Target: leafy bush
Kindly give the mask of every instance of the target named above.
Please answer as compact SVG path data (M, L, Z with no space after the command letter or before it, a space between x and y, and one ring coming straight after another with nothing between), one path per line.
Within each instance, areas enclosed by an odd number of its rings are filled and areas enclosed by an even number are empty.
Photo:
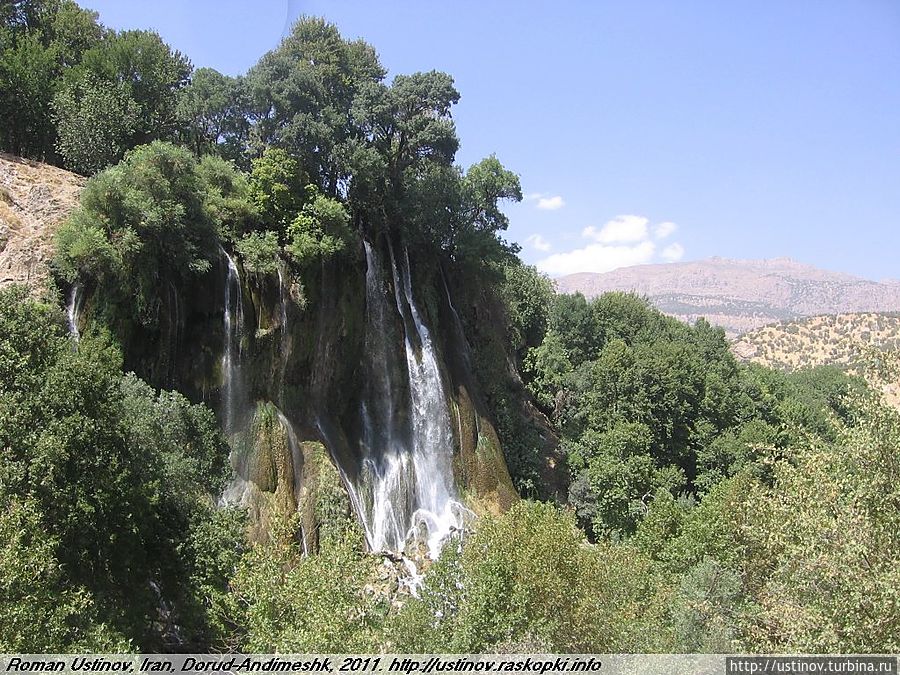
M397 619L401 627L392 631L396 641L390 647L399 651L467 653L507 649L517 645L538 652L613 652L645 649L648 636L645 622L655 606L651 601L655 588L651 563L630 546L587 545L571 517L548 504L522 501L500 518L484 518L464 545L449 545L427 575L419 599L409 601Z
M102 291L99 296L119 316L150 326L155 325L171 284L182 289L195 277L207 272L218 255L218 230L248 212L242 205L245 187L235 170L222 160L206 160L199 163L185 150L164 142L155 142L130 151L121 163L102 172L89 181L82 194L80 207L60 230L57 239L56 267L66 280L91 279Z
M255 274L271 274L277 272L279 249L277 232L271 231L266 232L250 232L237 242L236 248L243 261L245 269Z

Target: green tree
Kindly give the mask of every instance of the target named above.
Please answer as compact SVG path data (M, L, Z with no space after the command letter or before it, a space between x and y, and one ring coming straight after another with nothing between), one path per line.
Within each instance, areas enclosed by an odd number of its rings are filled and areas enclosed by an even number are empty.
M84 52L100 43L107 32L97 20L97 13L82 9L72 0L24 0L4 3L0 15L0 149L15 154L54 162L56 133L51 104L66 72L80 62Z
M83 190L80 207L57 234L56 266L69 282L81 277L91 279L103 289L101 296L115 327L124 319L155 327L165 306L169 284L184 289L193 277L207 273L218 256L219 229L236 226L233 221L252 213L247 205L246 185L223 159L197 162L187 150L159 141L131 150L121 163L95 176Z
M250 124L249 118L251 105L245 79L226 76L211 68L200 68L193 73L190 84L179 91L178 116L184 126L182 137L184 141L198 156L217 153L235 161L242 161L249 140Z
M0 53L0 137L3 149L7 152L37 159L45 159L53 151L54 131L50 110L56 86L57 66L54 51L44 44L39 33L29 32L15 37L7 30L2 33L3 44Z
M118 85L131 97L139 111L136 127L128 145L132 147L158 139L173 139L180 123L177 108L179 93L187 84L192 68L189 60L184 55L168 46L154 31L130 30L117 33L107 38L99 45L85 52L82 59L81 67L99 78Z
M288 227L288 243L286 250L298 263L303 264L315 259L326 259L344 250L350 240L349 215L340 201L318 194L314 188L308 192L309 200Z
M318 554L304 557L292 539L275 533L272 543L255 547L242 561L232 581L235 622L243 628L242 649L252 653L280 652L309 653L361 652L374 650L378 634L379 614L362 588L373 577L375 560L359 552L360 542L353 538L325 539Z
M391 631L389 647L398 651L471 653L488 651L569 652L593 652L640 651L648 648L646 626L655 586L650 562L629 546L588 546L570 516L547 504L522 501L501 517L481 519L474 534L463 545L448 544L445 552L427 574L419 599L409 600L397 620L399 625Z
M139 122L140 108L122 85L111 81L100 79L86 71L81 77L66 83L53 99L53 109L58 131L57 150L64 160L67 168L86 175L91 175L119 161L130 146Z
M342 181L348 177L350 169L347 160L352 154L353 141L357 134L351 121L351 110L357 93L368 83L380 82L385 73L373 48L362 41L345 41L334 25L318 18L301 18L278 47L262 57L248 74L248 83L252 94L255 113L253 131L258 152L270 145L282 148L298 159L305 174L328 196L336 196Z

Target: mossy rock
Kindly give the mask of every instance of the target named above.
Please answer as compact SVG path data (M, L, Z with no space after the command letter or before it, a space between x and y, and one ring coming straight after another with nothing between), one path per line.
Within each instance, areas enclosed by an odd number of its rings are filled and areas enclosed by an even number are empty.
M451 422L455 424L459 452L454 461L457 481L468 498L470 508L477 512L502 513L512 506L519 498L511 480L497 434L489 420L479 414L466 388L460 385L451 401Z
M300 484L300 492L297 496L298 509L301 515L302 538L305 549L310 552L317 550L320 544L326 540L339 541L344 539L349 532L363 545L364 538L361 529L352 512L350 500L338 470L333 463L325 447L319 442L307 441L301 443L303 463Z

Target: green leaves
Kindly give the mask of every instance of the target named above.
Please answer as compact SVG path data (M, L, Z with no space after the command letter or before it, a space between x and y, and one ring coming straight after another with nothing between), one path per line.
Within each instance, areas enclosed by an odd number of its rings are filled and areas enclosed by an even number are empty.
M247 149L250 129L249 115L251 105L245 79L226 76L210 68L200 68L193 73L190 84L179 91L177 110L178 119L186 127L180 132L186 144L198 155L218 153L237 162L241 162Z
M349 215L341 203L320 194L314 194L308 203L303 206L301 211L288 227L288 244L285 250L301 265L316 259L327 259L344 250L351 238L349 227Z
M131 143L139 123L140 109L123 85L107 80L101 80L87 71L82 76L66 83L53 100L53 110L58 132L57 149L64 159L67 167L79 173L91 175L120 160Z
M351 122L351 108L357 92L368 85L379 81L385 76L374 49L364 43L344 41L335 27L321 19L303 18L295 24L290 35L274 50L263 56L247 75L255 111L254 142L260 150L270 145L283 148L300 161L303 171L324 193L333 196L337 194L340 181L348 177L349 168L344 161L349 154L346 150L356 133Z
M501 517L481 519L474 534L462 544L450 541L441 557L428 572L419 599L409 601L397 617L398 628L391 632L393 650L418 652L578 652L643 651L643 627L652 589L652 571L648 560L629 546L587 545L571 517L548 504L522 501Z
M228 450L213 413L173 392L157 392L132 375L122 378L120 355L107 338L84 335L76 347L63 333L59 310L30 301L22 288L0 290L0 503L0 646L10 651L129 650L137 644L159 646L147 630L157 611L157 600L149 587L151 581L161 588L165 598L179 607L179 620L186 639L213 642L218 636L215 611L240 552L241 520L233 514L215 514L211 499L225 484ZM35 610L41 611L42 621L33 622ZM209 542L211 528L219 537Z
M64 277L72 281L79 277L97 281L110 298L121 297L125 304L117 309L119 316L151 327L157 320L157 312L169 283L181 288L194 276L206 273L217 256L219 232L240 232L255 212L248 200L248 184L229 163L217 158L207 158L198 163L187 150L159 141L131 150L121 163L95 176L83 190L81 205L58 234L56 263Z

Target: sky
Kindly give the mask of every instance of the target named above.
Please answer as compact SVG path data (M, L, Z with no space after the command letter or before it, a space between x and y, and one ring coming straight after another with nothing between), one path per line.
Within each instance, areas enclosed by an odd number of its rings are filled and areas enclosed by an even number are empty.
M435 69L450 72L462 97L453 112L462 144L456 161L465 167L492 153L521 178L525 200L505 208L511 223L506 237L522 246L521 258L552 275L612 269L624 265L721 257L738 258L787 258L872 279L900 278L900 8L898 0L665 0L557 0L455 0L451 2L374 0L156 0L152 3L121 0L80 0L112 28L152 28L195 63L235 75L247 71L264 52L276 47L294 19L302 14L326 17L348 38L362 38L374 45L390 75Z

